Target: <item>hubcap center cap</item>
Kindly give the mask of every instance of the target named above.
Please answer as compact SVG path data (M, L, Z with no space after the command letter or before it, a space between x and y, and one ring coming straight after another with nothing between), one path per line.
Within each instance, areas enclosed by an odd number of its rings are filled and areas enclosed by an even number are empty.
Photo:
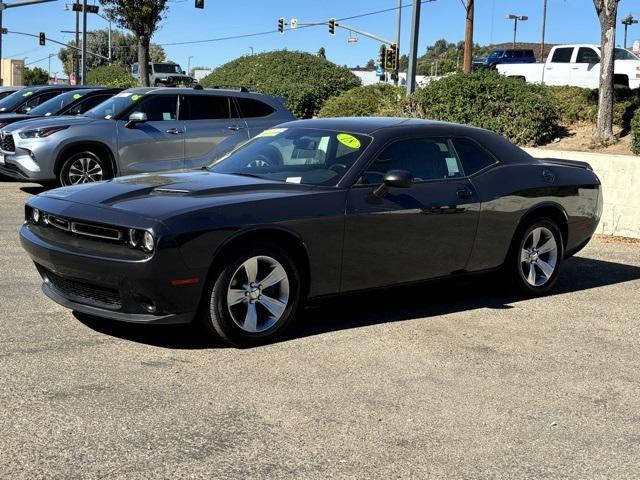
M257 300L261 295L261 291L260 287L250 287L248 290L248 294L250 299L253 300Z

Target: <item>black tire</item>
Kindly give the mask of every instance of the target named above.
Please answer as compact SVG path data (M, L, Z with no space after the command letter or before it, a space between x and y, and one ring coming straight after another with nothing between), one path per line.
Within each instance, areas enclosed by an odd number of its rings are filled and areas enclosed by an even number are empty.
M561 232L557 225L552 219L541 217L530 221L518 229L512 242L505 266L511 284L518 292L528 296L540 296L546 294L555 287L564 257L564 244ZM541 233L537 248L544 251L542 247L549 239L549 233L555 243L555 253L547 252L537 254L535 247L531 250L534 233L537 229ZM553 264L553 271L550 276L545 275L542 264L548 272L548 266ZM534 268L533 277L529 277L530 268ZM532 279L536 282L545 282L538 285L532 284ZM525 256L523 251L529 252ZM522 260L524 255L527 260Z
M94 181L106 180L112 178L113 174L108 160L91 150L85 150L74 153L64 160L60 169L58 176L58 183L63 186L79 184L80 183L90 183ZM71 168L81 162L86 159L87 165L97 165L102 173L98 175L96 170L91 169L94 173L94 177L83 179L86 181L78 181L78 177L73 174L78 171Z
M239 249L224 257L228 262L216 271L212 272L205 288L198 317L198 321L207 333L237 347L251 347L272 342L291 324L302 302L303 285L299 269L294 260L286 251L276 245L267 244L259 246ZM287 275L288 283L288 301L283 313L275 323L265 330L251 333L241 328L234 318L228 305L227 294L232 282L246 261L255 257L267 257L276 261L282 266ZM256 303L255 308L264 314L268 311ZM246 303L239 303L238 308L245 308Z

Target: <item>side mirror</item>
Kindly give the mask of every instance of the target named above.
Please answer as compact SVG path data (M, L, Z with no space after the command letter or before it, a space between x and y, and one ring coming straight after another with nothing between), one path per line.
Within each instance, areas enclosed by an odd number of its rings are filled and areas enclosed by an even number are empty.
M147 117L146 113L142 112L134 112L130 114L129 119L126 125L125 124L126 128L132 128L136 126L138 124L143 123L147 121Z
M186 75L186 71L183 70L182 73L184 75Z
M373 192L375 196L382 197L391 187L400 188L408 188L414 184L414 177L409 171L403 170L390 170L385 174L383 182L385 182Z

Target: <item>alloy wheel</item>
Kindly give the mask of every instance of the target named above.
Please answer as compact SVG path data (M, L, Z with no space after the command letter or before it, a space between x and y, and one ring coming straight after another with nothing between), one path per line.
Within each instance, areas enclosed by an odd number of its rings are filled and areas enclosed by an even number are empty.
M248 333L259 333L267 330L274 326L283 316L289 302L289 279L284 267L274 258L267 256L255 256L244 261L237 269L233 275L227 291L227 307L233 320L239 328Z
M99 181L103 179L104 172L100 163L93 158L87 157L81 157L74 160L70 165L67 176L70 185L74 185Z
M552 232L546 227L535 227L529 234L522 245L520 258L521 270L524 277L528 284L534 287L540 287L546 284L552 276L556 268L558 259L558 246L555 238Z

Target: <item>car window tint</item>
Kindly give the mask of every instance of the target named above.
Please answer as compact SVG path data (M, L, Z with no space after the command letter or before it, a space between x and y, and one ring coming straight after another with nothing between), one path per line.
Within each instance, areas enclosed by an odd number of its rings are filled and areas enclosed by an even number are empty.
M576 63L580 63L595 64L600 62L600 57L597 52L596 52L591 48L585 47L581 47L578 51Z
M68 115L78 115L82 114L98 105L103 102L109 99L113 95L109 94L103 95L96 95L88 98L82 101L75 105L64 114Z
M464 171L467 176L475 173L490 165L496 163L496 160L492 157L483 149L471 140L459 138L454 138L453 142L456 152L462 164Z
M461 165L449 140L437 138L423 138L398 141L385 148L368 167L361 179L361 183L370 184L378 184L382 183L384 176L388 171L397 169L409 171L414 177L416 181L427 180L434 180L463 177L464 173Z
M148 121L169 121L177 119L176 113L177 111L177 95L153 95L138 105L137 105L133 112L142 112L146 114Z
M573 47L569 47L567 48L558 48L555 50L551 61L554 63L570 63L573 51Z
M203 95L192 95L186 97L188 108L188 115L187 119L192 120L230 119L230 98L225 96Z
M237 97L236 99L238 102L240 111L242 116L248 118L262 117L267 116L274 112L273 108L263 102L253 99Z

